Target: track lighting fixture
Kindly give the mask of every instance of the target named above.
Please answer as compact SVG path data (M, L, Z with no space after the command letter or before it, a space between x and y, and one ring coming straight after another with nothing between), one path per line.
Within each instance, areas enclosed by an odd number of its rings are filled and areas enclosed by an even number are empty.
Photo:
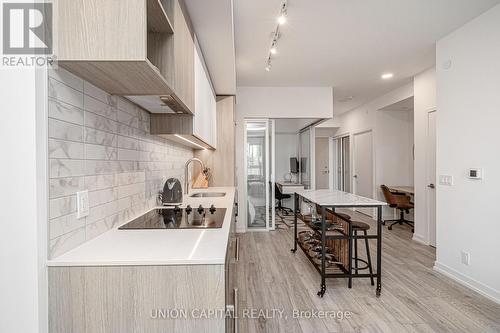
M277 25L274 31L271 33L272 37L271 47L270 47L266 63L265 69L266 71L270 71L272 66L271 67L272 57L273 55L277 54L277 44L278 40L280 37L280 25L282 25L286 23L287 11L287 0L283 0L281 4L279 15L277 18Z

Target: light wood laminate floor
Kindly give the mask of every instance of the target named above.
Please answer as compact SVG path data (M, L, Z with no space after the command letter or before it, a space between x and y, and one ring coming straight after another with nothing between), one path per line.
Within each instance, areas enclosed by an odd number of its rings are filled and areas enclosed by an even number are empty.
M347 289L347 279L327 279L327 290L323 299L315 295L319 289L320 277L300 249L294 255L290 251L293 240L293 229L285 229L269 232L250 232L240 235L240 260L237 266L237 283L240 299L240 315L244 309L282 309L287 317L277 318L239 319L240 333L263 332L302 332L306 333L337 332L500 332L500 309L499 305L443 276L432 269L435 258L435 249L412 241L409 227L396 225L391 232L383 228L382 287L381 298L375 298L375 288L370 285L369 279L353 279L353 289ZM348 311L353 315L348 320L293 318L293 309L300 310L325 310ZM361 214L349 212L353 217L370 223L374 230L375 223ZM370 245L374 260L376 247L374 240ZM364 250L364 244L360 242L358 247Z

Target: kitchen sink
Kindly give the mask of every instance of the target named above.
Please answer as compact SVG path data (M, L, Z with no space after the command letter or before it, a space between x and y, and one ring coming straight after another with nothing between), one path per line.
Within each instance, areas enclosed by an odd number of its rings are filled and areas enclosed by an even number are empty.
M205 197L223 197L227 194L223 192L201 192L199 193L195 193L190 195L190 197L204 198Z

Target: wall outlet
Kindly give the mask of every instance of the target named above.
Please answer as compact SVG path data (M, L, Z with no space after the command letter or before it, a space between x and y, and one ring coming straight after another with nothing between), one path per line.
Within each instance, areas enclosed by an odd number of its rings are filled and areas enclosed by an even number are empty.
M465 265L470 265L470 253L464 252L462 250L461 255L461 263Z
M77 192L77 218L79 219L88 216L90 211L89 202L88 190L83 191Z
M453 176L447 175L439 175L439 184L441 185L450 186L454 185L454 181Z

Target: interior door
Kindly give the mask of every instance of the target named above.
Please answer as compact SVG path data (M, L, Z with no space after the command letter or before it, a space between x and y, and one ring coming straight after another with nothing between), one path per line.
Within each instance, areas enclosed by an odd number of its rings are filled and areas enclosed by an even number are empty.
M353 176L354 194L369 198L373 198L373 140L371 131L364 132L354 135L354 151ZM373 216L373 209L359 208L358 211L370 216Z
M316 151L316 160L315 166L316 170L315 174L316 182L316 189L329 189L329 173L330 175L329 166L329 138L325 137L316 138L316 143L315 147Z
M429 231L429 242L431 246L436 246L436 191L435 187L436 181L436 115L436 111L428 112L428 125L427 148L428 157L427 174L427 216Z

